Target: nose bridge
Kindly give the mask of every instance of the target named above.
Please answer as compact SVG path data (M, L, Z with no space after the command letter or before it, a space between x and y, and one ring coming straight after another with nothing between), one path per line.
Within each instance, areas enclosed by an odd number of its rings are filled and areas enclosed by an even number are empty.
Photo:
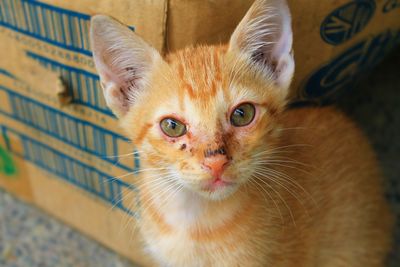
M224 143L220 142L219 142L215 144L214 145L213 147L212 145L207 147L204 152L204 157L205 159L214 157L218 156L222 156L226 157L227 153L226 148Z
M213 132L207 133L207 140L205 144L204 151L204 158L210 158L219 155L227 156L228 153L226 144L223 132L222 131L224 130L217 126Z
M203 116L202 125L202 131L200 139L199 148L198 152L200 152L199 159L204 168L208 171L214 176L219 176L230 161L229 153L224 135L224 130L222 124L220 120L219 112L217 112L218 105L214 103L208 103L209 110L213 110L215 112L212 112L206 116Z

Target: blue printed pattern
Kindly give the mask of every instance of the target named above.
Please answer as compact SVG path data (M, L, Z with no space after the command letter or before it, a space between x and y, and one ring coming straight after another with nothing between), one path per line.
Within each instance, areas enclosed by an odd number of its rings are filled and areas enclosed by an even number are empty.
M71 67L34 53L28 51L26 52L27 56L37 61L46 68L59 73L63 79L63 80L71 90L74 103L81 104L108 115L112 115L111 111L107 106L103 96L101 93L102 89L101 89L98 76L89 72L76 68Z
M128 171L132 171L133 166L127 166L119 162L117 157L112 157L118 154L118 144L128 145L128 140L122 136L86 121L75 118L65 113L60 111L17 93L0 85L0 90L6 91L11 108L11 110L7 110L3 107L0 107L0 113L4 114L28 125L70 145L74 147L99 157ZM135 157L135 169L138 168L138 159Z
M355 44L331 61L324 65L317 71L313 73L305 85L304 93L303 97L309 100L325 101L330 99L333 95L343 91L353 85L359 74L367 71L378 64L393 48L400 44L400 29L398 30L389 30Z
M90 16L85 14L80 13L57 7L36 1L30 0L0 0L0 25L49 43L63 48L90 56L91 54L89 40L89 32Z
M14 79L17 78L15 76L6 70L1 68L0 69L0 74L7 76Z
M125 205L124 201L123 194L133 194L137 195L138 191L134 185L128 184L118 179L113 178L106 174L88 165L82 163L46 145L3 125L0 125L2 135L7 144L7 149L20 157L33 163L39 167L62 178L66 181L80 188L85 190L116 207L133 216L137 216L137 212L131 210L132 203ZM18 140L14 142L22 144L23 149L17 149L7 141L10 140L10 136Z
M397 8L400 8L400 0L387 0L383 7L383 12L386 13L390 12Z
M320 30L322 39L328 43L334 45L338 45L350 39L359 32L365 28L368 23L371 19L376 9L376 5L374 0L356 0L358 1L353 1L338 8L328 15L321 25L321 30Z

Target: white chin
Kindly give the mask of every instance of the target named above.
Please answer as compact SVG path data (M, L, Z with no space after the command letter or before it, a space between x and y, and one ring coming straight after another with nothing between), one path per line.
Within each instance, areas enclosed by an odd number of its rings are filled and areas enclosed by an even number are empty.
M231 185L222 187L212 191L206 190L198 190L197 192L202 196L205 198L215 201L222 200L227 198L237 191L237 190L239 186L236 183L235 185Z

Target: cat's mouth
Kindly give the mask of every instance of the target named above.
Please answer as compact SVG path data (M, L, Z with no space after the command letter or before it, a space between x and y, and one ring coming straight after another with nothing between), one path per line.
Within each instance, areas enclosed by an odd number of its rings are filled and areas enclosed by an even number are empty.
M220 178L216 178L208 181L205 181L201 186L199 191L197 192L199 193L205 197L212 200L221 200L226 198L233 194L235 192L236 192L239 187L239 183L230 181L226 179Z
M207 182L202 188L202 190L210 192L214 192L228 188L233 186L236 184L233 182L227 181L220 177L219 177Z

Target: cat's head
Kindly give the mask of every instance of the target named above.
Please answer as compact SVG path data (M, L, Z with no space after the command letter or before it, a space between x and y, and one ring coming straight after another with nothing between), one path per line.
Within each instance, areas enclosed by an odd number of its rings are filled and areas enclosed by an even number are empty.
M105 98L108 105L119 118L124 129L138 148L146 167L158 170L161 177L211 199L222 199L234 192L242 185L248 182L268 153L273 150L277 137L276 118L285 106L287 93L294 71L294 62L292 54L292 34L290 13L284 0L257 0L253 5L232 35L229 44L222 46L201 46L187 48L163 58L158 52L125 26L106 16L96 16L92 18L91 39L95 63L100 76Z

